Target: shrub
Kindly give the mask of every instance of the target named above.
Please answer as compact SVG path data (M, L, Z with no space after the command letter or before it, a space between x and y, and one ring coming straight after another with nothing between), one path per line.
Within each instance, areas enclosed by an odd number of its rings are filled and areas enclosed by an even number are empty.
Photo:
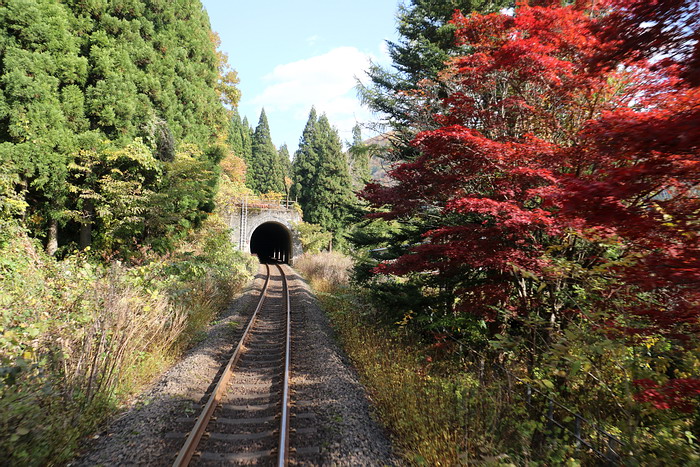
M303 222L300 222L295 225L296 230L299 234L300 240L304 252L310 254L317 254L323 249L329 248L333 236L332 233L327 231L320 225Z
M162 257L146 250L140 253L140 265L113 263L108 266L91 260L85 255L77 255L58 261L42 252L41 248L18 228L11 234L4 232L0 247L0 457L11 465L62 464L72 456L79 439L89 433L116 409L124 398L163 370L228 302L250 277L255 265L255 260L236 251L228 240L228 230L217 216L210 216L199 231L192 234L172 253Z

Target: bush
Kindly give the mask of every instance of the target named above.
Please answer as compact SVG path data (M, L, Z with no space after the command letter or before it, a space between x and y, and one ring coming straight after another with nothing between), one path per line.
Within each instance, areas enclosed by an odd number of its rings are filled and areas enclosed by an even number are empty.
M300 240L304 252L310 254L318 254L321 250L329 248L333 236L332 233L327 231L319 225L303 222L299 222L294 226L299 235Z
M13 232L3 232L0 247L0 457L12 465L54 465L64 463L73 455L79 439L92 431L117 408L124 398L157 375L182 351L211 319L226 306L232 297L250 277L256 265L254 259L234 250L228 238L228 230L217 216L210 216L199 231L192 234L171 254L160 256L148 251L141 251L139 264L126 265L115 263L108 266L90 259L87 255L76 255L59 262L44 254L40 247L18 228Z

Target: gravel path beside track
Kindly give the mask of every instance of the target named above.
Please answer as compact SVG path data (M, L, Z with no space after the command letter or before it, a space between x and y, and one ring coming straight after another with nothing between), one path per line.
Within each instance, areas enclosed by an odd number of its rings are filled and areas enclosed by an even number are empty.
M291 426L301 428L291 439L291 444L318 446L320 450L293 457L291 465L397 465L398 461L392 456L390 443L385 433L370 416L370 402L356 375L336 345L328 319L318 305L307 284L294 272L288 269L290 290L292 294L292 414L304 412L304 416L291 420ZM74 460L70 465L81 466L147 465L152 466L171 465L182 440L169 438L169 433L176 431L177 419L196 413L213 385L214 378L224 365L253 309L263 283L263 273L259 272L251 285L208 330L207 337L171 369L102 432L85 445L82 456ZM313 430L303 429L312 426Z

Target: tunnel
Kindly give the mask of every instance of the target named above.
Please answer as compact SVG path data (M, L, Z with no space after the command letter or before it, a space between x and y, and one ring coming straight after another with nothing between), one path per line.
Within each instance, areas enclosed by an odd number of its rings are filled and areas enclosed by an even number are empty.
M291 252L291 237L287 228L280 224L271 222L266 222L257 227L252 234L250 242L250 249L252 254L256 254L262 262L274 260L284 263L288 263Z

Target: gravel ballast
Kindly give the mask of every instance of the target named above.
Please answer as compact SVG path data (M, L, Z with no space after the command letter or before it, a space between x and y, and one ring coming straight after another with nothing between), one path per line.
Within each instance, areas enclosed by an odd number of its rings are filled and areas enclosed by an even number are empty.
M300 449L289 458L292 465L397 465L398 461L392 454L391 445L385 432L371 417L371 404L355 372L336 344L328 319L305 282L290 268L286 267L291 295L292 313L291 427L296 430L291 435L291 447ZM171 465L182 442L178 435L184 417L195 417L232 351L257 302L265 278L262 266L253 282L208 329L206 337L104 429L85 444L82 455L70 464L78 466L146 465L150 466Z

